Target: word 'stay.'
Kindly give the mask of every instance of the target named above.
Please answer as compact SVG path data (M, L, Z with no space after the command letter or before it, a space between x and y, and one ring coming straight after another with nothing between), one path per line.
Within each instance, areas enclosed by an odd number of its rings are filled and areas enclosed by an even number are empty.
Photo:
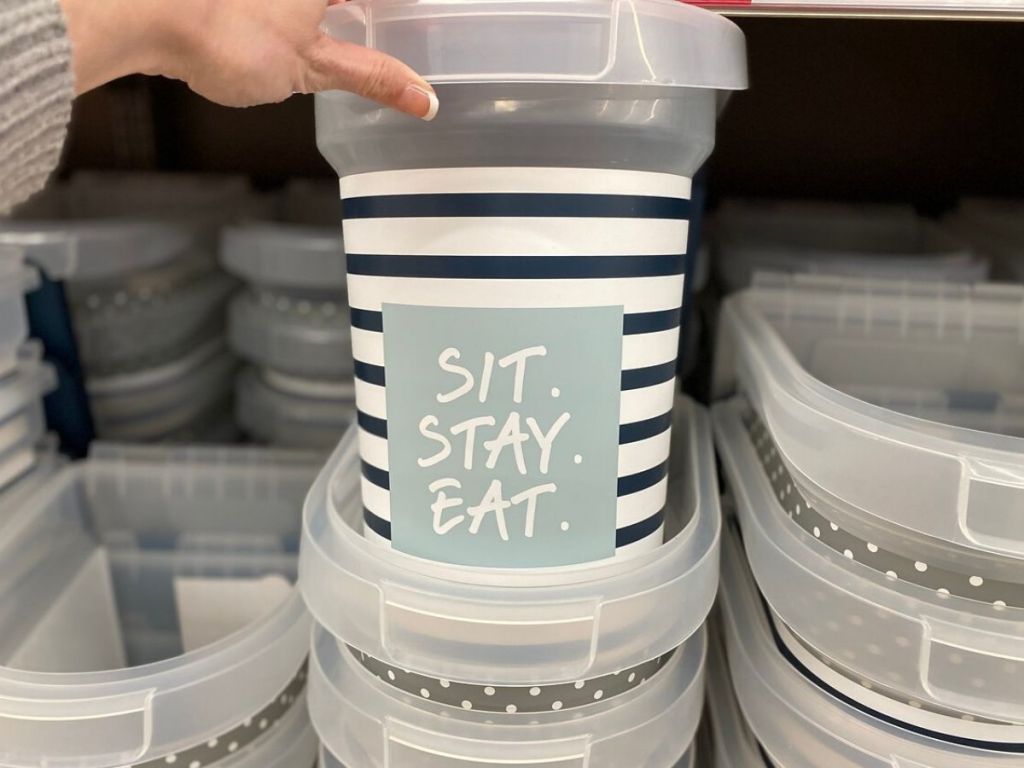
M522 309L486 309L386 305L384 309L390 499L393 546L410 554L457 563L506 567L561 565L610 557L615 554L616 494L622 307Z

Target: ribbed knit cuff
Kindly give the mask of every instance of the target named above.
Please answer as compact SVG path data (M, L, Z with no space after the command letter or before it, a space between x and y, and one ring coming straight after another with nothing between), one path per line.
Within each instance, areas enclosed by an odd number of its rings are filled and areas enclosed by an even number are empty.
M70 117L74 90L70 44L63 15L58 0L0 0L0 214L40 190L58 164Z

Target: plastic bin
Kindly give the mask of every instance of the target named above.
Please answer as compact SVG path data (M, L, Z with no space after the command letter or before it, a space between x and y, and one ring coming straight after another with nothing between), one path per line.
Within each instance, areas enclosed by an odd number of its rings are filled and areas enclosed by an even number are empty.
M240 294L232 301L230 311L230 340L232 348L239 356L259 367L274 369L293 376L318 379L351 380L353 374L352 337L348 306L343 293L335 294L283 292L264 288L253 288Z
M715 216L714 229L717 273L726 290L731 292L750 286L757 272L810 273L922 281L980 282L989 275L989 261L976 255L969 246L939 226L918 217L910 207L796 202L762 202L733 200L724 203Z
M0 247L0 379L9 374L17 364L18 349L27 337L28 331L23 294L33 290L38 283L38 275L30 268L24 266L22 252L18 249Z
M364 513L360 500L358 462L354 430L347 433L307 498L300 570L302 591L316 620L335 636L340 647L350 646L384 665L435 679L478 686L545 686L586 681L630 669L670 653L699 630L712 604L717 582L717 547L720 517L707 415L697 406L683 398L676 409L676 438L673 459L676 476L666 517L669 540L657 550L631 561L610 560L569 569L505 570L446 565L381 548L361 535Z
M37 459L36 449L44 434L45 426L42 398L56 386L56 377L52 368L41 361L38 347L31 346L25 349L17 366L12 372L0 380L0 491L7 487L33 467Z
M355 419L354 389L351 384L298 379L271 371L248 368L238 374L236 388L236 414L238 423L253 438L270 444L330 451Z
M822 665L806 665L788 650L773 627L773 619L757 593L736 535L728 532L724 542L722 600L732 679L744 716L775 768L819 768L824 765L840 768L888 768L910 766L917 768L1008 768L1020 765L1024 748L1024 726L983 723L926 711L864 688ZM734 743L743 737L730 732L725 737ZM749 536L747 524L743 535Z
M581 0L572 4L510 0L461 3L457 16L445 0L345 3L328 9L324 30L338 39L377 47L406 61L436 85L442 107L430 124L386 111L348 93L317 95L318 145L341 178L358 409L382 429L360 441L367 476L377 487L364 503L392 529L391 546L404 553L441 562L497 568L566 566L649 552L662 542L662 529L651 525L641 546L616 547L625 527L657 519L666 502L665 476L689 223L692 216L691 179L713 148L716 116L728 92L746 87L744 43L739 29L721 17L668 0ZM536 503L536 535L507 536L499 526L451 529L438 535L420 510L434 503L433 485L442 479L484 509L503 504L496 483L521 507ZM453 429L460 436L478 428L476 456L463 461L463 448L440 441ZM512 440L525 456L482 447Z
M653 680L629 694L576 711L553 711L524 718L515 714L488 714L451 708L396 691L371 675L323 629L316 629L310 667L309 713L322 742L321 765L333 768L342 765L375 768L411 766L418 768L450 768L454 764L469 766L548 766L562 768L620 768L625 765L641 765L647 768L673 768L692 743L701 713L706 642L703 630L691 639Z
M346 284L346 266L341 229L338 223L332 222L333 226L317 227L284 222L252 222L226 228L222 234L221 247L221 261L227 270L248 283L260 286L323 292L337 296L344 293ZM340 213L340 203L335 194L334 201Z
M301 722L301 695L310 621L293 586L299 509L318 462L309 454L247 449L169 449L97 446L88 460L68 466L20 504L20 509L0 529L2 561L0 600L0 764L7 768L110 768L178 763L239 767L312 765L316 743ZM293 755L301 742L304 760L290 763L275 755Z
M905 554L921 553L962 573L1005 578L1008 570L1018 573L1024 553L1024 337L1021 333L1024 289L1012 286L910 285L829 279L779 277L730 299L722 311L715 388L719 397L737 389L744 391L767 428L794 483L831 521Z
M842 550L829 543L832 537L851 533L846 529L817 519L817 508L793 499L788 478L779 474L778 465L763 465L758 455L771 454L770 444L756 442L744 421L744 405L739 401L715 406L715 423L717 442L726 477L735 496L751 568L768 603L791 634L812 654L849 675L861 687L892 691L892 696L925 709L1005 722L1024 723L1024 688L1017 679L1024 674L1024 606L987 602L956 594L956 584L937 588L924 585L917 576L928 576L930 565L914 560L902 572L883 570L875 562L882 548L870 540L846 544ZM988 584L983 580L967 584L980 589Z
M751 730L736 699L724 646L725 641L717 625L709 634L709 650L706 674L707 682L707 691L705 715L711 743L710 749L714 759L706 765L710 768L780 768L769 760Z
M135 372L88 379L86 383L98 435L102 438L116 438L120 440L156 440L194 423L197 418L230 399L237 363L226 350L223 341L216 339L169 363Z

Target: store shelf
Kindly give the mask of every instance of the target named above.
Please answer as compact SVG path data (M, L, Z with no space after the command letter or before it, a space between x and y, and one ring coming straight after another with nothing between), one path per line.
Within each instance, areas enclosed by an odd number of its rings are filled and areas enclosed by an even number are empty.
M1024 20L1024 0L954 0L950 2L902 0L792 0L785 2L774 0L720 0L716 2L704 2L696 0L691 3L732 16L764 16L927 19L1018 21Z

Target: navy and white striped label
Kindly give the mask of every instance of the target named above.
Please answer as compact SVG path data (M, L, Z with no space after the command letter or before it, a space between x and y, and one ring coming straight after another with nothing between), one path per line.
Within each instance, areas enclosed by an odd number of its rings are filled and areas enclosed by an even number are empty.
M381 172L346 177L342 184L367 536L428 559L500 567L532 567L568 564L643 553L661 543L689 213L690 179L669 174L615 170L556 168L455 168Z

